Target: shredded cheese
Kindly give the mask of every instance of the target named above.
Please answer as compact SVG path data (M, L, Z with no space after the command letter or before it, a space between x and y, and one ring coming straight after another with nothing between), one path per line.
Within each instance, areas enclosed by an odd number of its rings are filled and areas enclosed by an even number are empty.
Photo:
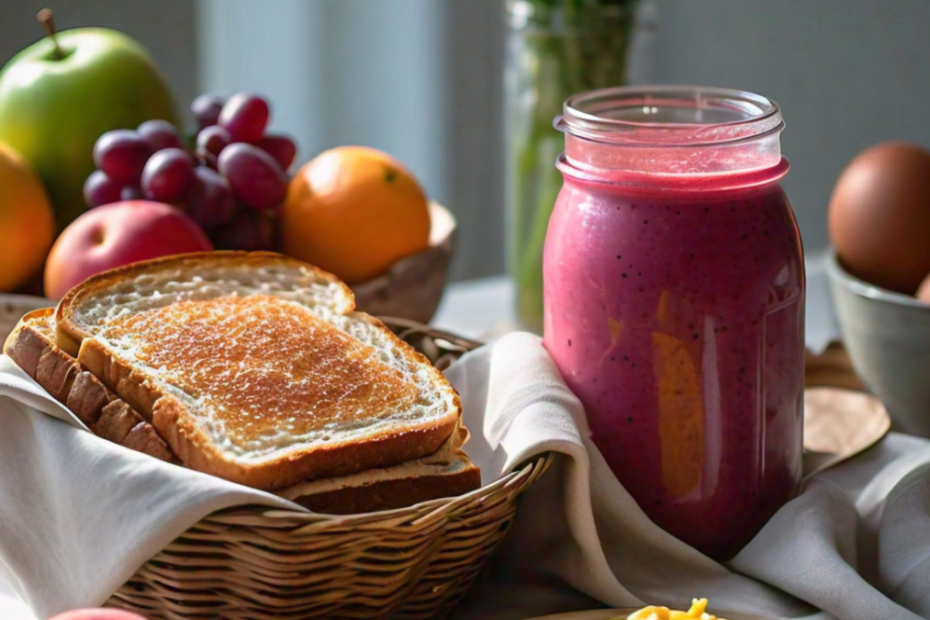
M626 620L724 620L706 612L707 599L693 599L691 607L687 612L675 610L671 610L667 607L653 606L646 607L629 615Z

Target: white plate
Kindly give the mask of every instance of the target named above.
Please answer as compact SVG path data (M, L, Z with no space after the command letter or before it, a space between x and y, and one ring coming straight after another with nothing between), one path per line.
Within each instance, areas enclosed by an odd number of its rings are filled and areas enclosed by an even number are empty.
M585 611L572 612L533 618L529 620L625 620L628 615L638 610L638 608L626 608L622 609L604 609ZM711 610L711 613L726 620L778 620L771 617L759 616L728 612L719 610Z

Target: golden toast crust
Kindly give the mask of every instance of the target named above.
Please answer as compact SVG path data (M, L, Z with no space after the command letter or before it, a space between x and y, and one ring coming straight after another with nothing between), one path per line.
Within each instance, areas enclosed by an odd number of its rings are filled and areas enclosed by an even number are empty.
M191 468L255 488L277 490L305 480L343 475L400 463L434 453L452 433L460 418L461 405L457 395L439 371L424 357L398 338L378 320L361 313L352 313L353 319L369 322L372 329L377 329L410 364L430 373L430 383L453 394L453 405L440 419L405 423L397 428L366 434L365 439L340 440L337 435L322 445L299 447L257 463L233 459L216 445L201 427L194 411L145 372L120 358L105 344L86 333L72 318L73 311L82 301L100 294L112 286L143 274L150 274L162 269L184 269L200 274L212 266L223 265L311 269L314 273L342 286L347 302L340 309L344 315L353 311L354 303L350 289L327 273L290 258L267 252L214 252L175 256L130 266L93 277L72 290L62 299L56 311L57 337L62 349L80 342L77 354L79 362L143 416L184 464Z
M60 300L55 312L58 346L77 358L81 341L88 335L82 329L70 320L72 311L82 300L93 296L119 282L166 267L188 268L195 271L203 266L203 260L209 260L212 264L231 263L261 267L272 267L278 265L284 267L298 267L309 270L341 287L347 299L352 301L351 307L347 308L346 312L354 310L354 296L350 288L332 275L318 268L274 252L257 251L253 252L228 250L175 255L128 265L101 273L91 277L72 289Z

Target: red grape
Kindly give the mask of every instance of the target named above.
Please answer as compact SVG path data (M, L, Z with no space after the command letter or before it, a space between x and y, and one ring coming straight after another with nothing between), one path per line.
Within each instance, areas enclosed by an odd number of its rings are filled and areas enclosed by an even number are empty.
M223 149L232 142L232 138L228 131L221 127L214 125L203 129L197 135L196 141L198 155L202 153L208 153L218 157Z
M284 171L288 170L293 162L296 155L296 146L292 139L287 136L282 135L268 134L259 140L256 145L271 155L279 164Z
M235 142L257 142L263 136L270 114L268 103L259 96L247 93L239 93L230 98L223 107L218 119L218 124L227 130Z
M223 99L215 95L203 94L194 99L191 105L191 110L201 129L216 124L224 103Z
M202 166L207 167L215 171L218 169L218 164L217 157L210 153L206 153L200 152L197 156Z
M120 200L126 201L131 200L136 200L144 198L144 194L139 186L128 185L122 188L120 195Z
M277 218L265 213L256 212L253 225L255 226L257 241L258 239L259 249L273 251L277 250L276 245L276 226Z
M109 177L107 174L100 170L95 170L86 180L83 187L83 195L88 206L93 207L120 201L121 197L122 184Z
M229 182L236 197L247 206L259 210L275 208L283 202L287 194L288 180L277 161L264 151L253 145L242 143L234 143L224 149L218 159L218 170Z
M138 183L141 174L146 162L152 154L152 149L139 133L131 130L113 130L105 133L99 137L94 146L93 157L96 166L111 178L123 184Z
M138 126L137 131L148 144L154 152L167 148L183 148L184 145L179 136L175 127L167 121L163 120L149 120Z
M231 188L227 180L218 173L206 167L201 166L195 169L195 178L188 199L187 212L203 229L211 229L226 223L232 218L235 206Z
M251 251L262 249L260 236L255 224L255 218L248 209L238 209L235 213L231 221L227 224L211 232L211 236L215 249L222 250L242 250Z
M194 179L194 159L189 153L181 149L171 148L159 151L153 155L145 165L142 175L141 186L147 198L155 201L169 203L183 199L187 193Z

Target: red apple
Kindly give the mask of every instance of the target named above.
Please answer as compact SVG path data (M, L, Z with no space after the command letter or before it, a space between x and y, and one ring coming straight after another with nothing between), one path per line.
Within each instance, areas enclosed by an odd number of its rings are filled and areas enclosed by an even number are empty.
M58 614L48 620L146 620L145 618L136 614L130 612L114 609L79 609Z
M212 244L201 228L183 212L167 204L140 200L113 203L97 207L81 215L60 234L48 256L45 272L45 295L56 301L74 286L98 273L135 262L176 254L212 250Z

